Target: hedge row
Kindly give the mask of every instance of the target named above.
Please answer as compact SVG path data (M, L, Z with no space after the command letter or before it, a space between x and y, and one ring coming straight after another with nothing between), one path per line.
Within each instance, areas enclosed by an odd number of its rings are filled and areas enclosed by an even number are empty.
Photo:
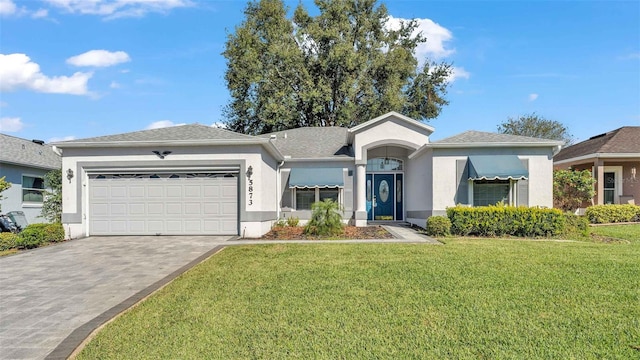
M63 241L65 237L65 233L62 224L58 223L48 224L29 224L24 230L18 234L8 233L9 232L0 233L0 251L8 250L13 248L20 249L29 249L38 247L48 243L53 243Z
M500 206L472 207L455 206L447 209L447 215L451 223L451 234L465 236L469 235L482 236L499 236L508 235L524 237L553 236L563 234L565 230L566 218L562 211L558 209Z
M587 207L585 214L591 223L595 224L606 223L629 222L640 222L640 205L624 204L610 204L606 205L598 205Z

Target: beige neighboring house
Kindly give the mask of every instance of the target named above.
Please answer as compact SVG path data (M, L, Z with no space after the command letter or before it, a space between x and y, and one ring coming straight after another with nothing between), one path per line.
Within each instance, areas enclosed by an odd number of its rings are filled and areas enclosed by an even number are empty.
M276 219L294 216L303 224L311 217L311 203L332 198L342 206L345 221L360 227L376 221L405 221L424 227L427 217L445 214L446 208L458 204L477 206L502 202L513 205L552 207L552 157L560 148L561 142L526 137L471 131L434 142L429 141L435 128L397 113L391 112L351 128L335 127L314 127L293 129L257 136L245 135L207 126L195 124L55 143L62 151L63 175L63 222L72 237L95 235L234 235L258 237L268 232Z
M597 189L593 204L640 204L640 160L640 126L626 126L609 132L594 136L584 141L568 147L559 152L554 158L554 169L562 169L589 170L597 180L596 187Z

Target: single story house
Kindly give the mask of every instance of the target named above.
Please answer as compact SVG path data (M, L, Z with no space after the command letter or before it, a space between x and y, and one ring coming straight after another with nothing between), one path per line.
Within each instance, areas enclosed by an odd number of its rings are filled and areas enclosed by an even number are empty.
M343 208L345 221L362 227L371 221L404 221L423 226L428 216L445 214L446 208L458 204L473 206L502 202L514 205L552 207L552 158L562 144L556 141L472 131L434 142L428 140L434 128L398 113L391 112L351 128L333 127L298 128L257 136L245 135L207 126L195 124L69 141L55 144L62 150L63 173L70 177L63 183L63 221L73 237L93 235L222 234L258 237L269 231L274 221L280 218L295 216L304 222L311 217L311 203L327 199L337 200Z
M11 183L11 187L2 193L3 198L0 203L3 214L13 211L23 211L29 223L37 223L48 222L45 218L40 217L43 203L45 187L44 180L44 175L51 170L60 169L62 163L60 155L56 153L53 147L39 140L29 140L2 134L0 134L0 178L4 177L7 182Z
M615 130L594 136L586 140L568 147L564 149L554 156L554 168L561 169L590 170L596 180L596 195L594 199L594 204L622 204L627 203L640 204L640 176L637 172L640 167L640 126L626 126Z

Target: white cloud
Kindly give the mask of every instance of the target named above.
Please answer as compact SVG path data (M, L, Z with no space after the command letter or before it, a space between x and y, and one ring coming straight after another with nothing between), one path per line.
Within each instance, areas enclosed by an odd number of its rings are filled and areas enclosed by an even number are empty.
M66 60L67 63L74 66L78 66L107 67L131 61L129 55L123 51L118 51L112 52L105 50L91 50L82 54L71 57Z
M32 18L37 19L42 18L46 18L48 15L48 10L46 9L38 9L38 10L32 13L31 16Z
M193 6L192 0L90 0L45 0L50 4L70 13L74 13L103 16L106 19L113 19L125 17L142 17L149 13L166 13L173 9Z
M121 88L121 85L115 81L113 81L111 82L109 87L113 89L116 89Z
M19 117L2 117L4 118L0 118L0 131L5 132L17 132L21 130L24 126L24 125Z
M535 101L539 96L539 95L535 93L531 93L530 95L529 93L528 100L531 102Z
M8 105L8 103L3 101L0 101L0 107L7 107Z
M11 0L0 0L0 16L12 15L16 13L17 11L17 7L13 1Z
M162 121L157 121L152 123L146 127L147 130L152 129L156 129L168 127L185 125L185 123L173 123L172 121L168 120L160 120Z
M56 142L65 141L75 140L76 138L75 136L71 135L72 136L57 137L53 137L48 140L47 143L52 143Z
M457 67L453 66L451 74L448 79L449 83L452 83L458 79L469 79L471 74L463 68L461 67Z
M435 60L441 59L449 56L455 53L455 49L446 48L446 44L454 38L451 31L434 22L430 19L426 18L421 19L417 17L417 26L412 35L416 36L421 32L424 37L426 37L427 41L417 46L415 55L421 65L428 58ZM390 16L387 22L388 29L396 30L400 29L401 23L410 21L410 19L396 18Z
M212 124L211 123L211 127L222 129L226 129L226 125L222 122L216 122Z
M88 80L92 77L93 72L77 72L70 76L57 76L51 77L47 76L42 73L38 64L34 62L25 54L16 53L14 54L0 54L0 91L10 91L22 88L45 93L71 94L76 95L85 95L89 94L87 87Z
M640 59L640 52L635 52L637 53L632 53L624 55L619 57L620 60L633 60Z

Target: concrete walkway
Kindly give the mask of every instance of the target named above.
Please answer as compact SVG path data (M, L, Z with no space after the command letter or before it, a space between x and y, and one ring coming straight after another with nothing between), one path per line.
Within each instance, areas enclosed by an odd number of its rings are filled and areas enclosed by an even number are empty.
M206 236L92 237L59 244L0 258L0 359L64 359L95 329L111 318L125 310L190 268L226 246L258 244L291 243L414 243L441 244L399 223L383 226L397 238L393 239L347 240L256 240Z

